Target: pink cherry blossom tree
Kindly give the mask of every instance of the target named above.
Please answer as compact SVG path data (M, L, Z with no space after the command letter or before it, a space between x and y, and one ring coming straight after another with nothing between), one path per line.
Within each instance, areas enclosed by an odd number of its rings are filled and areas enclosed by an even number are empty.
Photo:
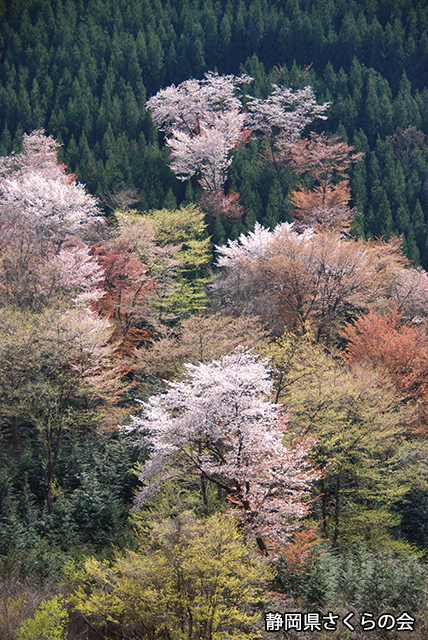
M96 233L93 237L94 228L104 223L95 198L86 193L83 185L76 183L74 176L66 173L65 166L57 161L58 145L52 136L46 136L43 129L24 135L23 152L0 158L0 303L39 310L45 306L63 302L83 305L99 298L104 294L98 286L104 276L102 269L81 238L90 240L98 238Z
M268 140L273 160L277 153L284 153L288 146L299 138L305 127L316 118L327 119L325 112L331 103L317 104L314 92L309 85L295 92L288 88L272 83L273 92L265 100L250 97L247 103L248 114L246 122L249 128L256 132L259 136Z
M261 550L266 551L268 542L274 546L284 540L293 528L289 518L301 518L308 510L307 493L317 476L306 459L311 442L303 439L289 447L284 442L288 430L286 417L281 407L266 400L272 389L266 362L257 360L250 352L238 348L235 353L209 364L187 365L187 379L178 383L170 383L170 389L165 394L154 396L145 404L142 417L134 418L129 429L145 433L144 440L150 445L152 457L142 468L141 478L145 485L138 498L140 505L169 478L194 476L200 479L202 493L205 503L207 483L213 483L226 493L228 500L242 510L242 519L248 530L254 533Z
M188 80L177 86L173 85L160 91L148 101L146 106L151 109L153 119L159 131L166 133L166 143L171 149L171 168L180 180L185 181L195 175L199 175L199 181L205 191L209 193L223 192L224 184L227 178L227 170L232 161L231 153L244 139L244 123L245 119L238 93L243 83L251 82L252 78L246 75L238 76L228 75L222 76L210 72L201 80Z
M224 113L228 111L240 111L242 107L238 94L241 86L252 81L251 77L244 74L240 76L228 75L221 76L216 73L208 72L201 81L194 79L185 81L177 86L173 85L160 91L148 101L146 105L151 111L154 122L158 130L170 136L176 131L181 131L192 135L199 134L201 124L206 124L214 114Z
M57 151L59 146L52 136L46 136L42 129L24 135L23 152L7 157L0 157L0 220L13 211L19 211L24 214L33 230L37 233L47 236L58 244L72 236L84 237L95 224L102 224L102 219L96 198L85 191L84 185L76 182L74 176L66 173L64 166L57 161Z
M61 301L67 298L68 304L72 303L77 306L83 306L98 300L104 296L105 292L99 285L103 282L105 275L103 268L95 257L90 254L90 249L78 238L74 238L67 241L56 254L51 254L43 258L38 268L38 293L46 301L54 299Z

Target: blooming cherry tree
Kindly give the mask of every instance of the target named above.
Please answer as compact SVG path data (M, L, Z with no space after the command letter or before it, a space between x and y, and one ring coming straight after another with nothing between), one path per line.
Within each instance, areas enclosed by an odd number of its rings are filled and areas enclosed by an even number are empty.
M420 322L421 316L425 318L428 314L428 275L426 271L421 268L414 268L410 267L397 269L392 295L393 300L398 310L404 314L407 319L411 319L416 323Z
M199 124L199 135L191 135L183 131L175 131L172 137L167 139L167 143L172 150L171 157L171 168L180 180L187 180L196 174L200 175L199 181L204 190L211 193L222 190L227 178L227 170L232 162L230 151L238 145L241 139L245 116L236 109L222 113L214 114L209 122Z
M23 152L0 158L0 302L40 310L45 304L54 305L64 300L82 305L99 299L104 293L98 286L103 278L103 270L81 238L91 241L93 228L103 222L96 198L86 193L83 185L76 183L74 176L67 174L64 166L57 161L58 145L52 136L46 136L43 129L24 135Z
M198 174L200 183L206 192L212 193L222 192L227 176L227 170L232 161L230 154L232 150L241 144L245 138L244 126L245 116L241 111L242 107L238 94L241 85L253 79L245 74L239 77L231 75L221 76L214 73L206 73L203 80L187 80L176 87L173 85L160 91L148 101L146 106L152 110L152 117L159 131L165 132L167 145L172 149L171 160L171 168L180 180L187 180Z
M192 135L199 134L201 126L211 119L211 115L233 111L240 111L242 106L237 93L242 84L251 82L252 78L245 74L238 77L231 75L220 76L216 73L208 72L201 81L194 79L185 81L176 87L174 84L160 91L147 102L146 106L151 110L153 119L158 130L170 137L176 130Z
M73 176L66 173L63 166L57 160L58 145L52 136L46 136L43 129L24 135L23 151L19 154L0 158L0 205L6 210L19 210L24 213L33 229L54 239L59 244L67 237L84 235L92 224L102 222L96 198L86 193L84 185L76 182Z
M275 163L277 152L283 152L286 147L297 139L304 128L317 117L325 119L324 112L330 104L317 105L311 86L296 92L274 84L272 94L265 100L251 97L247 103L248 113L243 113L239 95L241 86L252 81L252 77L245 75L238 76L228 75L223 76L210 72L201 80L188 80L177 86L173 85L160 91L145 104L152 112L152 117L158 129L166 135L166 143L171 149L171 168L179 180L186 181L196 174L205 192L202 202L208 214L213 217L222 214L231 221L243 213L242 207L237 207L235 193L231 198L224 194L224 186L227 179L227 171L232 161L231 151L246 143L252 130L269 140L272 157Z
M171 383L168 393L152 397L144 406L143 417L134 418L130 429L144 432L146 441L151 447L152 459L143 466L141 478L146 485L139 497L139 503L144 502L168 477L199 475L204 500L207 482L212 482L226 493L228 500L243 511L243 522L256 536L260 548L265 551L267 542L277 543L285 538L292 528L289 522L290 517L301 517L309 510L305 497L317 475L306 459L311 442L305 440L288 448L283 442L287 432L287 420L281 408L265 400L271 389L266 362L256 360L250 352L238 349L235 353L209 364L187 365L187 379L178 383Z
M235 316L251 314L260 316L269 328L279 333L285 329L304 334L310 326L317 339L328 342L333 331L337 330L349 310L365 310L370 307L382 311L396 306L405 317L416 321L428 313L428 275L421 270L412 267L400 248L401 240L396 238L387 243L381 241L369 242L344 237L341 233L318 227L318 231L306 226L300 234L292 224L282 222L271 231L256 224L254 231L217 248L219 255L217 266L224 268L224 273L212 284L224 308Z
M296 141L306 126L316 118L327 119L325 112L331 104L327 102L321 105L317 104L313 89L309 86L295 92L288 88L272 83L273 91L265 100L252 97L247 102L248 115L247 120L248 126L269 141L272 151L277 150L282 151L291 143Z
M220 254L217 260L217 266L231 269L238 265L264 257L271 248L275 240L281 236L305 243L313 234L312 229L306 229L304 233L300 234L295 231L293 223L284 223L277 225L273 231L264 227L257 222L255 224L254 231L250 231L247 235L241 234L238 240L228 240L227 245L216 246L216 250Z
M79 239L75 238L66 242L57 254L47 256L38 267L38 289L44 300L50 300L54 297L60 299L67 297L79 307L102 298L106 294L99 286L105 277L104 270L99 264L97 259L91 255L88 247Z

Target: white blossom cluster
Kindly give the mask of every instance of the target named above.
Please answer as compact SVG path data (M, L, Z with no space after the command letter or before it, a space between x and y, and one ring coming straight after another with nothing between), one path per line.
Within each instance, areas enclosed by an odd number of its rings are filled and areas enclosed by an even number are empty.
M201 80L188 80L177 86L173 85L160 91L147 102L146 106L151 110L153 120L158 130L166 134L166 143L171 149L171 168L180 180L187 180L196 174L205 191L212 193L223 188L227 178L227 171L232 161L231 153L245 138L245 132L253 131L269 139L273 147L283 148L286 144L295 140L307 125L316 118L327 118L324 114L330 103L318 105L311 86L294 92L290 89L274 84L272 93L265 101L250 96L247 104L248 112L243 113L239 95L242 85L250 83L253 79L247 75L236 76L230 75L223 76L210 72Z
M296 242L305 243L313 236L313 230L307 227L303 233L299 233L294 230L294 224L285 222L277 225L272 231L256 222L254 229L246 234L242 233L237 240L228 240L226 245L216 246L216 249L220 256L217 260L217 266L222 267L231 268L238 263L244 263L249 260L253 261L264 256L271 247L275 240L279 238L285 239L292 239Z
M213 114L217 114L233 111L239 112L242 106L239 98L236 94L242 84L251 82L252 78L245 74L240 76L228 75L221 76L215 73L209 72L200 80L192 79L175 86L174 84L160 91L147 102L146 107L151 110L153 119L158 130L170 136L178 131L193 135L199 133L200 126L210 122Z
M35 228L44 230L62 239L75 235L81 235L90 224L102 221L97 200L94 196L87 194L83 185L75 182L74 178L66 173L63 166L57 162L56 153L58 146L53 137L44 135L43 129L24 135L24 144L22 153L0 159L0 205L9 210L18 210L25 214Z
M250 352L239 348L235 353L209 364L187 365L187 380L170 384L170 388L165 394L152 397L144 406L143 416L133 420L131 429L145 433L145 440L150 446L152 458L144 466L140 479L147 484L140 495L140 501L147 499L168 478L175 477L202 476L225 490L231 502L243 509L245 523L259 535L279 536L286 535L290 528L285 519L290 516L302 517L308 508L302 499L316 476L306 460L309 442L301 443L289 448L283 443L288 424L279 406L265 400L272 390L266 361L258 361Z
M166 140L171 149L171 168L179 179L183 181L190 179L193 175L200 174L200 184L206 192L213 192L224 187L227 177L227 170L232 162L231 151L239 143L245 118L243 114L234 109L232 110L213 114L211 120L200 124L198 135L191 135L183 131L176 130L172 137Z
M331 104L327 102L321 105L317 104L313 89L309 86L295 92L288 88L272 83L273 91L265 100L252 97L247 102L248 113L247 118L247 125L253 130L266 137L280 149L298 138L306 126L316 118L327 119L325 112Z

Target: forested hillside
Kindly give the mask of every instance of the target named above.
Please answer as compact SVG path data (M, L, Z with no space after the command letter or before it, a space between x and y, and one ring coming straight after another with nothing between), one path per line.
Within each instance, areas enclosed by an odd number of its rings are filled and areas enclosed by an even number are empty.
M428 446L428 10L424 1L398 0L0 0L0 640L223 640L279 637L333 639L368 637L425 640L428 630Z
M333 0L276 2L259 1L175 2L136 1L77 2L16 0L2 3L0 11L0 119L1 125L0 152L20 149L22 133L42 127L64 145L60 156L88 189L111 205L111 196L125 188L136 189L139 203L146 210L193 201L199 194L197 182L182 186L167 169L167 152L145 108L146 101L162 87L194 77L199 78L208 70L237 74L245 71L255 78L249 91L258 97L266 97L272 81L297 89L312 84L319 102L332 101L328 120L321 129L337 134L365 154L364 162L355 167L351 181L353 200L360 213L354 232L367 236L404 234L406 254L417 263L428 267L426 252L427 171L425 135L428 131L427 67L428 63L427 9L423 1L337 2ZM269 225L293 218L288 198L291 179L286 170L268 171L261 161L257 144L239 150L227 187L239 193L246 212L242 226L218 225L214 238L216 242L254 226L255 219Z

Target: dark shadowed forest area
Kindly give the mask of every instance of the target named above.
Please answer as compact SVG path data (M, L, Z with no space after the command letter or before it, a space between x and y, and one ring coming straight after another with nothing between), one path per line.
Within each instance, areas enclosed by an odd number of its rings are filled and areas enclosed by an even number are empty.
M417 0L0 0L0 640L129 640L406 639L424 640L428 627L428 6Z

